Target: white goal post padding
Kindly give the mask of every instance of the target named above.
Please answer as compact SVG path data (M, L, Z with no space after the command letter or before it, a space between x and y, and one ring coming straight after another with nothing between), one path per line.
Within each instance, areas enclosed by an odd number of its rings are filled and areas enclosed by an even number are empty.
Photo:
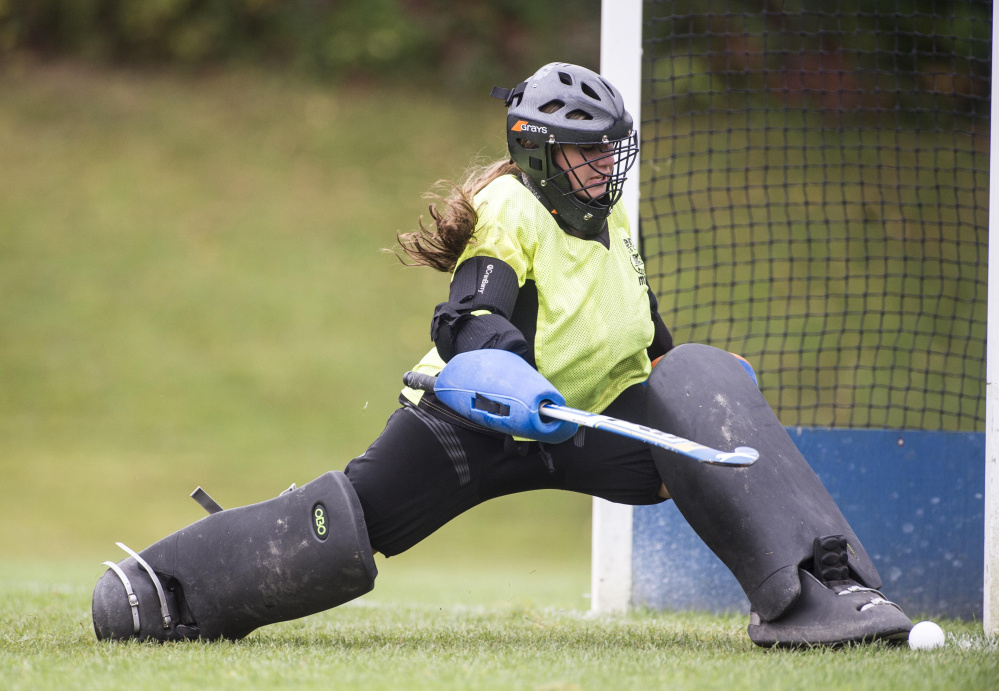
M990 178L988 283L986 381L985 535L984 555L983 622L985 634L999 634L999 459L999 409L997 405L999 401L999 351L999 274L995 267L999 267L999 175L993 163L999 160L999 137L995 136L999 129L999 85L995 77L995 67L999 58L999 42L996 37L999 26L999 3L993 3L991 111Z
M593 498L593 515L591 589L591 609L596 612L617 612L626 610L631 606L632 588L632 507ZM642 0L602 0L600 73L621 91L627 111L633 115L636 129L640 126L641 114L642 6ZM622 199L632 226L632 237L638 241L640 163L631 169Z

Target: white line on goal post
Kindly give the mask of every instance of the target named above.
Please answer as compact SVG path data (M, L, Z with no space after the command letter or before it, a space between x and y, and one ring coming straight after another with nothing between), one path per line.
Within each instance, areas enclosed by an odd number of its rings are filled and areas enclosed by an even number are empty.
M597 612L619 612L627 610L632 604L632 534L633 508L594 497L592 515L591 598L591 610ZM641 121L642 0L602 0L600 73L621 92L627 111L632 114L637 132ZM630 170L622 198L631 226L632 236L637 246L639 234L640 162Z
M992 52L990 167L987 313L986 398L986 434L984 530L983 628L987 635L999 633L999 459L999 377L999 188L999 135L999 82L996 78L996 67L999 57L999 3L993 3Z

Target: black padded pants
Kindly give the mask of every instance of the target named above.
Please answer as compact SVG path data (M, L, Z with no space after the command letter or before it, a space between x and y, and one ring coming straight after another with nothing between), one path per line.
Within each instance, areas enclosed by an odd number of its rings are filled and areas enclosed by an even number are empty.
M574 438L560 444L516 443L509 437L476 432L444 421L408 404L391 414L384 430L364 454L351 461L344 470L360 500L373 549L391 557L410 548L460 514L489 499L518 492L542 489L568 490L631 505L655 504L664 500L658 496L661 480L647 445L608 432L584 428ZM603 412L611 416L645 425L645 387L637 384L624 392Z

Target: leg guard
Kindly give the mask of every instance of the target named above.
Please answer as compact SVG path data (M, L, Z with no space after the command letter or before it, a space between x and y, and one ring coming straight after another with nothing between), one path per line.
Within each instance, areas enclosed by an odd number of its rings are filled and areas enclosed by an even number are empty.
M733 573L751 602L750 638L759 645L828 645L904 635L913 625L900 609L876 591L882 584L873 563L826 489L802 456L756 386L732 354L703 345L683 345L669 352L654 370L648 382L650 423L670 432L725 451L742 445L756 448L762 454L754 465L742 468L711 467L655 447L651 451L666 486L681 513L695 531Z
M97 639L148 639L161 640L241 638L260 626L301 617L334 607L372 590L377 572L358 498L343 472L329 472L304 486L264 502L225 511L206 505L211 515L164 538L137 554L122 545L132 556L116 564L105 562L110 567L95 586L92 611Z

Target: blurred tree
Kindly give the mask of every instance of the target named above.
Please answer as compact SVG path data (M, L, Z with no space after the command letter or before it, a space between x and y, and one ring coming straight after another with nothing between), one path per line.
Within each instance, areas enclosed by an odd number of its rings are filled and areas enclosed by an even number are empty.
M125 62L203 65L232 61L259 62L293 66L327 79L363 76L415 79L444 76L459 87L520 80L540 61L563 59L595 67L599 54L599 0L581 0L571 3L541 3L528 0L466 0L458 4L441 0L0 0L0 56L18 51Z
M938 110L936 101L945 100L953 105L945 110L986 117L991 71L991 2L987 0L651 0L645 4L646 38L652 41L657 56L672 55L685 61L689 70L710 74L727 88L756 97L779 97L789 105L821 109L829 112Z

